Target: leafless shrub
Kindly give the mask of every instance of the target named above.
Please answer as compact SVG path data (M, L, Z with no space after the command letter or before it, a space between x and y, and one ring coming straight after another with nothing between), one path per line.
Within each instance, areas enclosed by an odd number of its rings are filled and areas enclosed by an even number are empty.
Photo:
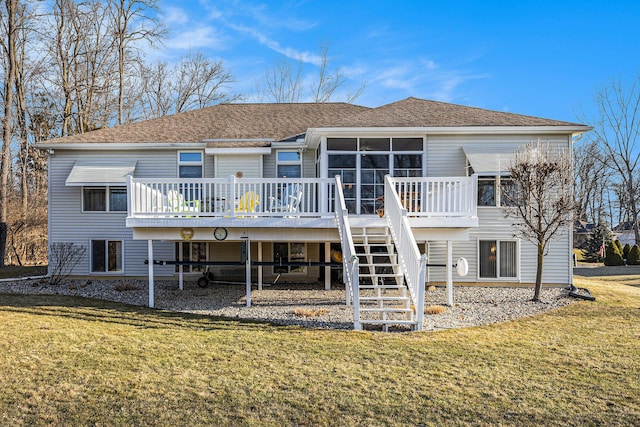
M130 291L138 289L136 286L128 282L120 282L122 283L117 283L114 288L117 291L121 292L126 291Z
M425 308L424 313L430 315L435 315L444 313L446 311L446 307L442 306L432 305Z
M71 242L57 242L50 245L50 272L49 285L58 285L69 276L75 267L82 259L86 255L87 247L80 245L76 245Z
M299 317L318 317L328 313L328 310L324 308L309 309L305 308L297 308L293 310L293 314Z

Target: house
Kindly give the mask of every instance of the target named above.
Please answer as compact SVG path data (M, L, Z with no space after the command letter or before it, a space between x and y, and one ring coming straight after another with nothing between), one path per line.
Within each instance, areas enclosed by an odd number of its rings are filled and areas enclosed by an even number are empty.
M355 325L405 323L421 329L425 282L446 284L452 304L452 281L479 284L534 283L536 270L536 247L513 237L513 230L501 211L501 192L513 184L505 173L517 148L539 138L570 150L574 136L590 129L584 125L412 98L373 108L342 103L298 104L226 104L53 140L38 145L49 152L49 242L72 242L88 247L87 255L73 271L76 276L149 277L149 305L153 307L154 280L159 277L176 278L182 288L184 278L197 278L209 266L214 278L237 279L247 282L247 305L251 305L251 287L276 280L297 282L322 280L329 289L336 261L345 284L347 304L353 304ZM544 283L566 285L572 282L572 231L570 227L551 244L544 271Z
M620 241L623 246L628 244L632 247L636 243L634 227L633 221L626 221L620 223L614 227L613 227L612 231L615 238Z

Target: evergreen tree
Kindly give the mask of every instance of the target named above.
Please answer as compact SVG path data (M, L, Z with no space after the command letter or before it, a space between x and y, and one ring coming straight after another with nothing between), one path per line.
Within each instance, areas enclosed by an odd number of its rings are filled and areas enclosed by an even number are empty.
M627 265L640 265L640 247L636 244L630 249L629 254L627 260Z
M621 243L618 239L614 240L614 243L618 249L618 253L619 252L621 256L623 252L623 247Z
M598 225L593 230L585 243L585 247L582 251L584 260L587 262L602 262L603 256L602 246L608 244L612 238L610 231L604 225Z
M623 255L623 259L628 259L629 253L631 249L631 246L628 244L630 243L626 243L623 248L622 255Z
M615 241L607 245L604 263L605 266L619 266L624 265L624 261L622 257L621 251L619 250L618 246Z

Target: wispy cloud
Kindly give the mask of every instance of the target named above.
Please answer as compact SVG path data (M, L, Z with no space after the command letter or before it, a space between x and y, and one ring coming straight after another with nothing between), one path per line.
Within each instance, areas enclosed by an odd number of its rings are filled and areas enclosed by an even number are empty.
M235 30L249 35L260 43L268 48L289 58L316 65L320 65L322 61L322 57L319 55L294 49L294 48L281 46L277 41L273 40L264 34L252 28L240 25L233 24L229 24L230 27Z
M224 37L216 33L212 26L199 25L198 27L180 32L170 39L165 42L165 44L168 48L175 49L183 49L206 48L220 49L224 47Z
M169 6L164 6L162 9L162 19L167 26L178 25L182 25L186 24L189 20L188 14L182 9L177 7Z
M467 70L451 69L445 67L432 60L418 59L420 60L398 61L387 67L383 67L381 71L371 70L369 81L374 85L379 85L388 89L399 90L408 95L421 96L440 101L451 102L459 98L459 91L461 86L471 80L488 78L489 74L475 73Z

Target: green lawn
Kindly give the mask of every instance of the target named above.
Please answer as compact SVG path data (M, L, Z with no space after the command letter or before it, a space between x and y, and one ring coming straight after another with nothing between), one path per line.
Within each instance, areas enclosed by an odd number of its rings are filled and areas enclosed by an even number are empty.
M68 297L0 295L0 425L369 425L640 425L640 288L607 283L591 278L577 283L588 286L598 299L595 303L585 301L538 316L491 326L433 333L383 333L310 330L149 310L110 303Z

